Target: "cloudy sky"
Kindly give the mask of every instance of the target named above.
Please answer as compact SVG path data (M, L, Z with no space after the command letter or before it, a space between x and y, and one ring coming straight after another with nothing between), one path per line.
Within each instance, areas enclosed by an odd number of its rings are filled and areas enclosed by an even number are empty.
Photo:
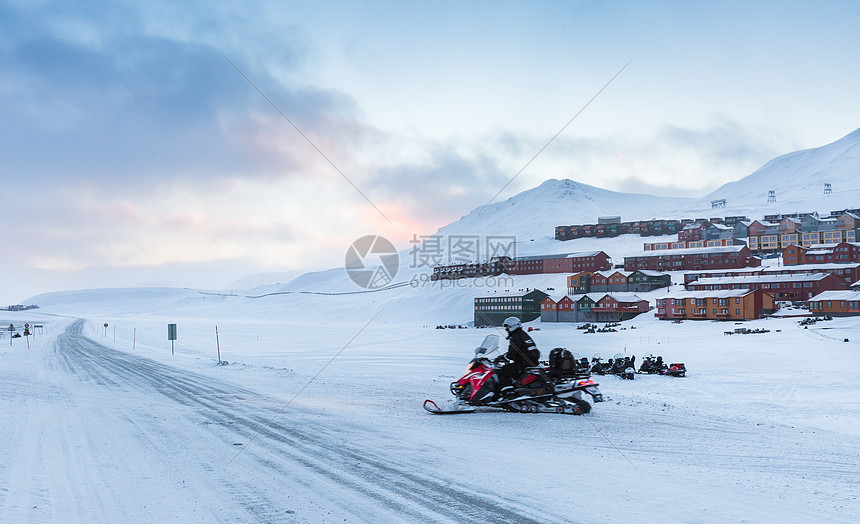
M619 70L624 70L500 196L505 199L548 178L570 178L607 189L695 197L748 174L776 155L829 143L860 127L860 5L856 2L638 2L328 2L16 1L0 1L0 235L0 304L16 303L44 291L157 284L218 288L252 273L339 266L351 241L364 234L383 234L405 249L413 235L427 234L488 202Z

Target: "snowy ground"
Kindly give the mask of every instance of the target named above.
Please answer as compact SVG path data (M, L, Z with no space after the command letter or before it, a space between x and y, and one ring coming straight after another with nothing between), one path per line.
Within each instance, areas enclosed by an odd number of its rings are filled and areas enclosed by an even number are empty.
M491 329L433 329L437 323L468 323L475 289L404 288L380 293L344 296L289 294L253 299L202 294L191 290L157 289L78 292L39 297L40 311L0 314L0 326L40 323L46 326L33 340L0 338L0 522L176 521L181 522L365 522L369 521L570 522L858 521L860 474L860 320L838 319L802 329L793 318L744 322L744 327L770 329L768 334L724 336L735 324L714 322L665 323L647 315L625 323L618 333L585 334L566 324L542 325L533 335L545 357L551 347L563 346L584 355L651 354L688 364L687 379L639 375L633 382L602 376L599 384L608 400L583 417L490 412L446 417L427 414L420 406L425 398L450 399L448 384L463 372L473 349ZM171 356L166 324L178 323L179 339ZM547 276L517 280L516 286L533 285ZM216 324L222 359L230 364L217 365Z

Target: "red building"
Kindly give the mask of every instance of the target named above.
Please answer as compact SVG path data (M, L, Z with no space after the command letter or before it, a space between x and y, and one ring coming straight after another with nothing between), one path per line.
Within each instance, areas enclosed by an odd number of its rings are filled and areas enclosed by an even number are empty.
M779 223L771 223L773 222L754 220L749 227L749 237L767 235L777 235L781 232Z
M649 310L649 304L647 300L641 299L638 295L627 293L609 293L597 301L593 309L599 321L620 321L629 319Z
M518 257L508 267L507 273L512 274L570 273L586 271L594 272L613 268L611 258L603 251L589 252Z
M841 242L837 244L819 244L806 247L795 245L789 245L783 249L783 265L789 265L807 264L818 263L841 263L856 262L860 261L860 243L852 242Z
M860 281L860 263L836 264L828 264L824 263L790 266L772 267L766 268L760 267L731 270L712 270L687 272L684 276L685 286L700 278L713 278L741 276L794 274L809 273L830 273L842 279L848 284Z
M732 269L761 266L761 259L752 256L750 250L745 246L726 246L722 247L691 249L683 249L653 252L646 252L633 256L624 258L624 269L628 271L643 269L662 271L700 270L707 269Z
M740 276L716 278L701 278L686 285L687 290L694 291L729 290L748 289L752 290L761 289L773 295L776 300L806 301L824 291L843 290L847 289L847 283L842 279L828 273Z
M705 230L710 226L710 222L703 222L699 223L688 224L678 232L678 236L677 238L679 242L686 241L698 241L703 239Z
M648 301L632 293L591 293L587 294L559 297L545 297L541 303L541 322L580 322L603 321L621 321L630 319L650 309Z

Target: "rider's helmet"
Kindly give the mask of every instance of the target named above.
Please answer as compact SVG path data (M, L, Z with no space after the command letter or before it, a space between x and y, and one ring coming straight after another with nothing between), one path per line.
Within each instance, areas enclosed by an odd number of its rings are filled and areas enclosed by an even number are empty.
M509 317L504 320L503 325L507 332L511 332L519 328L521 328L521 324L520 320L516 317Z

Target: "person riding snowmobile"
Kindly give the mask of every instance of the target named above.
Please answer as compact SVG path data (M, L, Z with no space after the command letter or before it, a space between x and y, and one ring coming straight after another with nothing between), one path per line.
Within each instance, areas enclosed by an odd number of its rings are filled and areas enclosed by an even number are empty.
M537 366L540 357L540 353L531 337L523 330L520 320L516 317L508 317L502 324L508 334L509 346L507 353L503 356L509 361L502 365L496 372L499 377L502 394L512 391L515 380L529 367Z

